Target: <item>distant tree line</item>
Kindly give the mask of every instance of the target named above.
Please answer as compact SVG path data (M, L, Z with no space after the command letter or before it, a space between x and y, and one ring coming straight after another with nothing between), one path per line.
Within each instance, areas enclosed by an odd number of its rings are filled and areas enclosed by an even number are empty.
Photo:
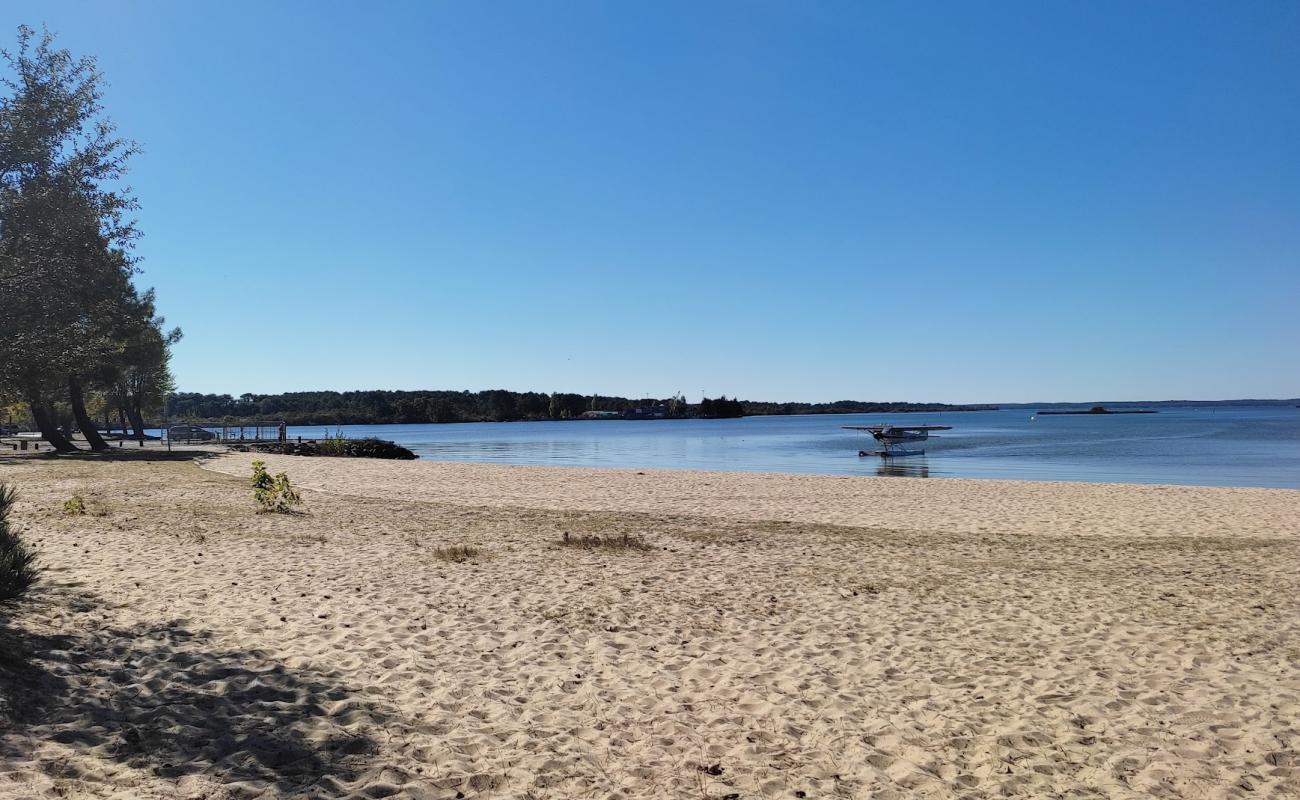
M7 70L0 77L0 410L6 418L25 412L57 451L78 450L66 433L75 423L93 449L107 449L95 420L116 418L143 436L144 416L156 413L173 387L168 365L169 346L181 336L179 330L167 330L156 312L153 291L138 291L131 279L138 270L132 251L138 232L131 217L137 201L119 184L136 145L117 136L101 109L102 79L92 58L77 59L55 46L51 33L39 34L20 26L16 51L2 53Z
M784 403L741 401L745 415L851 414L872 413L903 413L998 410L999 406L983 404L957 404L904 402L900 401L884 402L877 401L873 402L845 400L826 403Z
M737 418L745 415L745 406L739 400L726 398L725 395L717 399L703 398L698 410L698 415L707 418Z
M664 407L666 416L685 416L687 405L683 398L641 399L568 393L515 392L506 390L466 391L443 390L411 391L368 390L343 392L331 391L295 392L280 394L245 394L235 397L225 394L174 393L167 398L164 411L170 420L217 421L223 420L284 421L290 424L376 424L575 419L590 411L625 412L639 408Z
M209 423L236 422L285 422L292 425L427 423L578 419L588 412L609 412L632 416L639 410L654 410L664 418L706 417L717 418L770 414L849 413L965 410L983 407L938 404L842 402L822 404L792 403L761 403L725 398L705 399L699 404L688 404L684 397L646 398L491 390L474 392L445 390L411 391L368 390L343 392L327 391L232 395L224 394L174 393L166 399L165 412L169 420Z

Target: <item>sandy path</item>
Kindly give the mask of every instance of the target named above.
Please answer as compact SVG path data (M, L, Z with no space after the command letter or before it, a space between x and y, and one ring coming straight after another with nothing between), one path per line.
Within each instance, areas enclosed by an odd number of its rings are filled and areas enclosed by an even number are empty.
M306 516L253 514L240 454L211 462L237 479L182 462L0 461L0 477L23 491L18 517L50 569L47 587L0 628L0 714L11 720L0 740L0 797L771 797L1300 797L1300 553L1295 549L1300 492L569 470L269 458L309 487ZM556 544L564 533L632 532L656 546L645 553L566 550ZM466 564L438 561L434 546L476 544L486 555ZM57 509L75 491L85 495L91 514L67 518Z

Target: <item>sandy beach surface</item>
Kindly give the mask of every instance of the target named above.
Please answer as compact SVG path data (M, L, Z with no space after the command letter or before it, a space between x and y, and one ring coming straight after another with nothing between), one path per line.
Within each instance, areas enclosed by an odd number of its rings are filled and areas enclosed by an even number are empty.
M166 458L157 453L94 458L3 457L0 478L21 492L14 522L47 567L42 587L24 605L0 610L0 796L8 798L993 798L1300 798L1300 491L1281 490L574 469L281 457L265 459L304 489L304 514L257 514L247 483L250 454ZM565 535L636 536L648 549L585 549L562 545ZM480 553L462 562L440 559L438 547L469 544ZM65 515L61 505L74 494L85 498L86 515Z

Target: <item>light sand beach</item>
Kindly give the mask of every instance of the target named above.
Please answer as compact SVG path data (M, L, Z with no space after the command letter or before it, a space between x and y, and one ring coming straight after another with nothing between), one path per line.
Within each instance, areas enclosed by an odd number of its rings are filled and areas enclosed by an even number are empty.
M0 797L237 798L677 798L1300 797L1300 491L1279 490L575 469L267 457L305 491L302 515L257 514L247 483L251 455L239 453L197 461L127 454L114 459L0 459L0 478L21 492L15 521L48 570L33 600L0 616ZM652 547L643 551L567 548L565 534L638 536ZM437 547L471 544L481 555L459 564L437 558ZM78 493L89 513L65 516L61 504Z

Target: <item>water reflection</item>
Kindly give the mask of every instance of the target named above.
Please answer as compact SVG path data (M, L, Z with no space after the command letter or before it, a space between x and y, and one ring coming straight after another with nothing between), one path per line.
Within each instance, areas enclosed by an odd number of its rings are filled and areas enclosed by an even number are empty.
M926 457L921 457L899 458L890 458L878 457L879 463L875 475L885 477L910 477L929 478L930 470Z

